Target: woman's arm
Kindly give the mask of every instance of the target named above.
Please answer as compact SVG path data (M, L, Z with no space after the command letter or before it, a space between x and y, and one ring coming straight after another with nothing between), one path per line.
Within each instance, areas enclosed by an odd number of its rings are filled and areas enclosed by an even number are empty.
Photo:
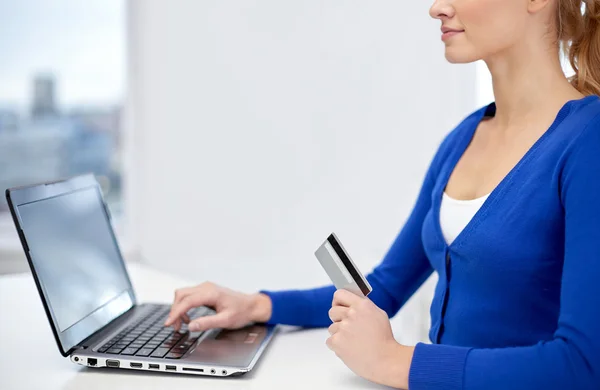
M366 278L374 289L368 297L391 318L422 284L433 271L422 246L421 231L425 216L431 207L432 191L449 135L440 146L427 172L415 205L407 221L390 248L383 260ZM328 314L335 290L333 285L318 288L305 290L292 290L275 292L261 291L272 299L272 314L269 323L274 323L310 327L325 327L331 324Z

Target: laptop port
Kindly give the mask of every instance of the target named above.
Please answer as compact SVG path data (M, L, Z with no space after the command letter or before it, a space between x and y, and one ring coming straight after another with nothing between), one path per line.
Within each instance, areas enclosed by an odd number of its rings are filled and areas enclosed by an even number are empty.
M200 372L204 372L204 369L193 368L183 367L182 370L185 371Z
M160 369L160 368L159 364L149 364L149 369L158 369L156 370Z
M168 371L176 371L176 366L170 365L166 365L165 368Z
M88 357L87 362L89 366L93 366L93 367L97 366L97 359L95 358L89 358Z
M135 368L141 368L143 367L142 363L137 363L131 362L130 365L130 367Z
M117 360L106 360L106 364L108 367L119 368L120 366L120 362Z

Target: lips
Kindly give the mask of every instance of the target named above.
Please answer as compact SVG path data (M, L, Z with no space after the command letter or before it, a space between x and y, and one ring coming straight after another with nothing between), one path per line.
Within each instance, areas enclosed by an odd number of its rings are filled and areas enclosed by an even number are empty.
M452 28L445 26L444 25L441 29L442 33L457 32L462 32L465 30Z
M442 34L442 40L444 41L454 36L463 32L464 32L464 30L447 27L448 26L444 26L441 28Z

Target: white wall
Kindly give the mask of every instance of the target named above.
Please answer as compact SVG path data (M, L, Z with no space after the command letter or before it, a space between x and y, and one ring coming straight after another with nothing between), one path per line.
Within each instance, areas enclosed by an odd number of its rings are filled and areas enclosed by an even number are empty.
M133 172L127 197L134 237L146 262L166 271L191 276L199 282L209 279L239 289L310 287L327 283L327 277L312 254L329 232L336 231L359 266L366 272L379 262L409 214L427 166L442 137L473 109L475 102L475 66L455 66L445 63L438 22L428 18L429 2L372 1L190 0L132 0L130 7L130 113L134 127L129 139L134 152L128 163ZM404 311L394 323L398 339L407 343L426 338L431 281L427 291Z

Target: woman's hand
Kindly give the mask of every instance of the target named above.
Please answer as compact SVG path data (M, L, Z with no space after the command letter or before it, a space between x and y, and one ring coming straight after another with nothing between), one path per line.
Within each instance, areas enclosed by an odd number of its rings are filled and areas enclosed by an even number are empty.
M400 388L408 388L408 376L414 348L406 347L397 343L393 336L389 320L386 313L380 309L369 299L360 297L346 290L337 290L334 295L333 303L329 315L333 323L329 328L330 336L327 341L327 346L356 374L377 383Z
M172 326L178 331L182 321L189 324L189 331L202 331L213 328L222 328L231 329L240 328L252 322L267 322L271 315L272 307L270 298L263 294L244 294L207 282L197 286L176 290L173 304L165 326ZM202 317L190 321L186 313L191 309L200 306L207 306L215 309L216 314Z

